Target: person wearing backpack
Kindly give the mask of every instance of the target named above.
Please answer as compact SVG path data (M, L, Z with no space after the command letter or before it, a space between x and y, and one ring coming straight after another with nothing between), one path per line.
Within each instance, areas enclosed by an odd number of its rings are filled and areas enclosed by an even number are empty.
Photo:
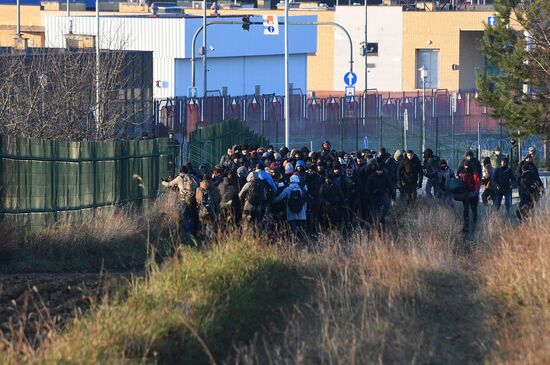
M170 181L162 181L162 186L168 188L177 187L180 201L180 233L182 241L193 240L193 236L197 233L198 221L195 196L195 192L198 185L197 181L193 175L189 173L189 167L184 165L180 169L179 175Z
M502 202L502 198L505 197L505 202L506 212L509 213L511 208L512 202L512 190L516 184L516 179L514 175L513 171L508 165L509 161L508 158L503 158L501 161L501 166L495 170L494 175L494 204L498 212Z
M256 224L262 223L267 199L267 185L266 181L261 179L258 172L253 172L248 175L246 184L243 187L239 193L240 202L244 202L243 207L243 218L245 223Z
M290 184L275 198L274 203L285 201L286 203L286 217L287 221L290 226L292 233L296 234L299 229L303 230L305 228L307 205L307 187L300 187L300 178L296 175L292 175L290 178Z
M219 193L217 187L214 186L209 175L205 175L199 186L196 190L195 197L197 205L197 211L203 239L210 240L213 236L215 232L219 205Z

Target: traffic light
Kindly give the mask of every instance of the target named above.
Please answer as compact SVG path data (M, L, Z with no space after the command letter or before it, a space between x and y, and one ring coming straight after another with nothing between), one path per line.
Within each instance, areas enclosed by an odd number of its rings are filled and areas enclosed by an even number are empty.
M244 16L242 19L243 24L242 25L242 29L248 31L249 31L250 24L252 24L252 22L250 20L250 16Z

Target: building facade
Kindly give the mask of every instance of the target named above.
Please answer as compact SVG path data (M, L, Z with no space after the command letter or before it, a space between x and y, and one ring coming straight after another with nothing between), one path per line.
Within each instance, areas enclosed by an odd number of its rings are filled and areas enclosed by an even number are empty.
M195 33L202 25L202 18L193 16L165 17L135 16L106 16L101 18L100 47L106 49L144 50L153 52L153 62L154 98L163 98L188 96L193 85L192 78L192 59L194 53L195 61L195 85L197 95L201 95L205 92L202 61L199 51L203 35L198 35L194 52L192 46L192 41ZM263 26L251 26L249 31L244 31L240 24L215 24L207 27L207 59L206 70L207 92L226 92L231 95L249 95L258 92L265 94L284 94L284 61L283 27L279 28L280 36L264 36ZM307 90L307 56L316 52L317 36L315 27L305 27L290 38L289 45L289 55L290 81L297 89ZM66 36L70 33L81 35L95 35L95 18L90 16L82 17L51 16L45 18L46 47L66 47ZM217 18L209 17L209 21L241 21L240 17ZM316 17L291 17L296 21L316 21ZM251 17L252 22L262 22L260 17Z

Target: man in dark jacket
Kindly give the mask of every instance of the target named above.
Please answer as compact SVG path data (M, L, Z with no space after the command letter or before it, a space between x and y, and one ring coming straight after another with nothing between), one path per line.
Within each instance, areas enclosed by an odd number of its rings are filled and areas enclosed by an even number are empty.
M431 149L427 148L423 153L423 162L422 166L424 175L427 177L427 181L425 189L427 196L431 198L435 195L438 195L439 183L438 185L439 175L439 157L434 155ZM432 195L432 189L434 190Z
M397 176L398 162L387 152L385 148L381 148L379 152L379 159L385 166L385 171L387 174L389 179L392 184L392 188L394 192L397 188ZM391 195L395 197L395 194L391 194Z
M315 171L313 167L307 170L306 177L306 184L308 193L310 197L310 204L308 204L307 221L308 219L308 227L310 231L314 231L318 229L319 218L321 203L320 193L321 187L324 181L325 172L324 171L324 167L321 165L317 165Z
M423 172L421 163L419 159L412 150L408 150L401 162L398 168L398 185L405 197L405 202L409 205L416 201L417 193L417 189L421 189L422 187Z
M332 164L333 161L337 161L338 159L335 153L332 151L330 142L328 140L323 142L321 152L320 150L319 159L320 160L327 164Z
M373 223L377 226L383 226L385 222L385 218L391 205L390 196L393 200L395 197L395 191L389 178L384 171L384 166L380 163L375 170L375 174L370 176L367 182L367 190L371 196L371 211Z
M345 198L339 186L333 182L332 175L325 176L325 183L321 187L320 191L321 203L321 214L324 227L329 228L340 225L340 217L341 207L344 203Z
M540 178L536 176L532 170L527 164L523 164L522 169L522 174L518 178L518 190L520 197L520 201L516 215L521 221L528 217L533 209L537 200L539 199L539 182Z
M482 174L482 166L480 161L476 158L475 157L473 152L471 151L467 151L464 159L460 164L458 170L457 169L457 174L464 172L464 165L467 161L471 161L472 165L472 171L477 173L481 178Z
M512 190L516 184L516 179L512 170L508 165L508 158L503 158L501 161L501 166L495 170L493 179L494 185L494 204L498 212L502 202L502 198L505 197L505 205L507 213L510 211L512 203Z
M544 186L540 177L539 171L534 161L534 157L530 152L520 163L517 170L517 174L518 178L523 174L523 166L527 166L529 170L537 181L536 185L539 191L539 194L537 194L537 202L542 192L544 192Z
M219 186L220 200L220 213L221 217L220 222L225 223L229 225L234 224L239 225L242 214L242 208L238 193L239 193L239 189L236 177L234 172L230 171L227 176L223 178L222 182Z

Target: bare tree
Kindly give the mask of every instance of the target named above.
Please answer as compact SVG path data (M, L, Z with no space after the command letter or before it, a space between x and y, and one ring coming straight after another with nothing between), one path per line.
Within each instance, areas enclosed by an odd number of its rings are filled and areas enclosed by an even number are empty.
M152 113L150 87L135 82L133 74L137 57L130 52L120 51L101 51L100 62L101 66L99 75L100 93L99 103L100 123L97 123L97 110L95 72L95 54L90 51L52 50L40 49L21 54L5 53L0 55L0 133L36 138L79 140L102 140L134 137L137 132L148 128Z

